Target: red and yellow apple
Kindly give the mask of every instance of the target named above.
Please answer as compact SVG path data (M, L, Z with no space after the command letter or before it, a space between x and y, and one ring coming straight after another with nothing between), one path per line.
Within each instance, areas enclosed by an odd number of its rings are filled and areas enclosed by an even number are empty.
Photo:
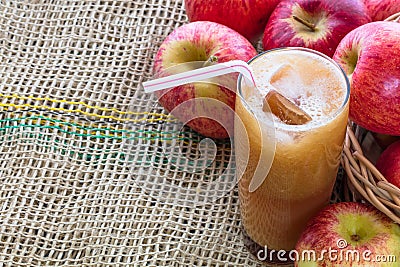
M296 267L326 267L367 266L371 267L398 266L400 257L400 226L395 223L384 214L371 205L355 202L342 202L327 206L308 222L306 228L300 237L296 245L296 250L299 256L295 264ZM386 257L387 261L378 262L379 257Z
M217 23L205 21L199 21L186 24L177 28L170 34L164 40L159 48L154 60L154 72L155 76L168 75L168 69L181 64L191 62L215 62L220 63L232 60L239 60L248 61L258 53L250 42L240 34L226 26ZM213 83L198 82L178 86L171 89L166 89L156 92L159 103L169 112L177 111L172 114L197 132L207 137L216 138L227 138L233 129L235 97L236 81L234 79L232 88L227 88L226 86ZM233 78L237 78L236 74Z
M342 67L349 78L351 86L350 105L350 111L349 115L350 119L359 125L373 132L389 135L400 135L400 23L379 21L381 22L372 22L361 26L355 29L346 35L339 44L333 57L334 60Z
M200 0L185 0L185 5L186 13L190 21L198 21L203 20L216 22L227 26L237 31L253 43L255 43L262 34L269 17L273 10L280 0L206 0L208 1Z
M349 32L358 27L371 21L361 0L342 0L338 1L324 0L283 0L277 6L271 15L265 29L262 41L264 50L267 50L280 47L305 47L313 49L323 53L331 57L334 53L337 46L343 37Z
M367 11L373 22L374 21L381 21L400 11L400 0L363 0L364 3L367 9Z
M381 172L390 183L400 188L400 141L397 141L386 148L379 157L376 165L377 169Z

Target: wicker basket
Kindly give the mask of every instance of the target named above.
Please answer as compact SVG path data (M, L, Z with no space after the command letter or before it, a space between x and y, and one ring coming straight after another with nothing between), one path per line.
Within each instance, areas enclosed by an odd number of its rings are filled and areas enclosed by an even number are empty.
M350 122L347 130L347 134L344 147L344 152L342 155L342 165L346 173L347 191L346 196L348 200L357 201L366 201L372 204L396 222L400 224L400 189L388 182L385 178L376 168L372 162L366 156L361 145L367 136L368 132L355 124ZM385 20L389 21L400 22L400 13L396 13Z

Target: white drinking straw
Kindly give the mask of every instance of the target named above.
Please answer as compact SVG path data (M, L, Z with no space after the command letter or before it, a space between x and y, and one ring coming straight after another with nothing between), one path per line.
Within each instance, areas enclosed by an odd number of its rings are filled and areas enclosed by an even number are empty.
M241 60L233 60L228 62L220 63L180 73L167 76L142 83L145 92L149 93L164 89L171 88L177 86L194 82L202 81L214 77L219 76L230 73L236 72L240 73L249 80L255 85L255 81L251 70L249 65L245 62Z

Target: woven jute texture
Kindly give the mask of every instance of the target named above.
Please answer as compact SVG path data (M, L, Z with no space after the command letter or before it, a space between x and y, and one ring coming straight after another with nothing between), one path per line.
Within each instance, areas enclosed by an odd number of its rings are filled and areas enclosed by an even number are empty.
M6 0L0 2L0 245L0 266L260 266L243 245L236 187L230 182L214 188L198 192L199 184L212 184L223 174L232 175L231 141L202 142L203 138L181 125L161 108L153 95L144 93L140 83L151 78L152 60L163 39L175 28L187 22L183 1L166 0L86 1L81 0L63 1L28 1ZM213 155L213 161L203 157L209 152ZM208 204L204 199L213 199Z

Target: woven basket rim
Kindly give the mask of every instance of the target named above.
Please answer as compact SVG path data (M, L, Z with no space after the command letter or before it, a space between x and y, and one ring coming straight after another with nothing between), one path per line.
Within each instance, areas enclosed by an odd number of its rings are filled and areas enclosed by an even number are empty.
M397 13L396 13L392 15L385 19L385 21L390 21L399 22L400 20L400 12L399 12Z

